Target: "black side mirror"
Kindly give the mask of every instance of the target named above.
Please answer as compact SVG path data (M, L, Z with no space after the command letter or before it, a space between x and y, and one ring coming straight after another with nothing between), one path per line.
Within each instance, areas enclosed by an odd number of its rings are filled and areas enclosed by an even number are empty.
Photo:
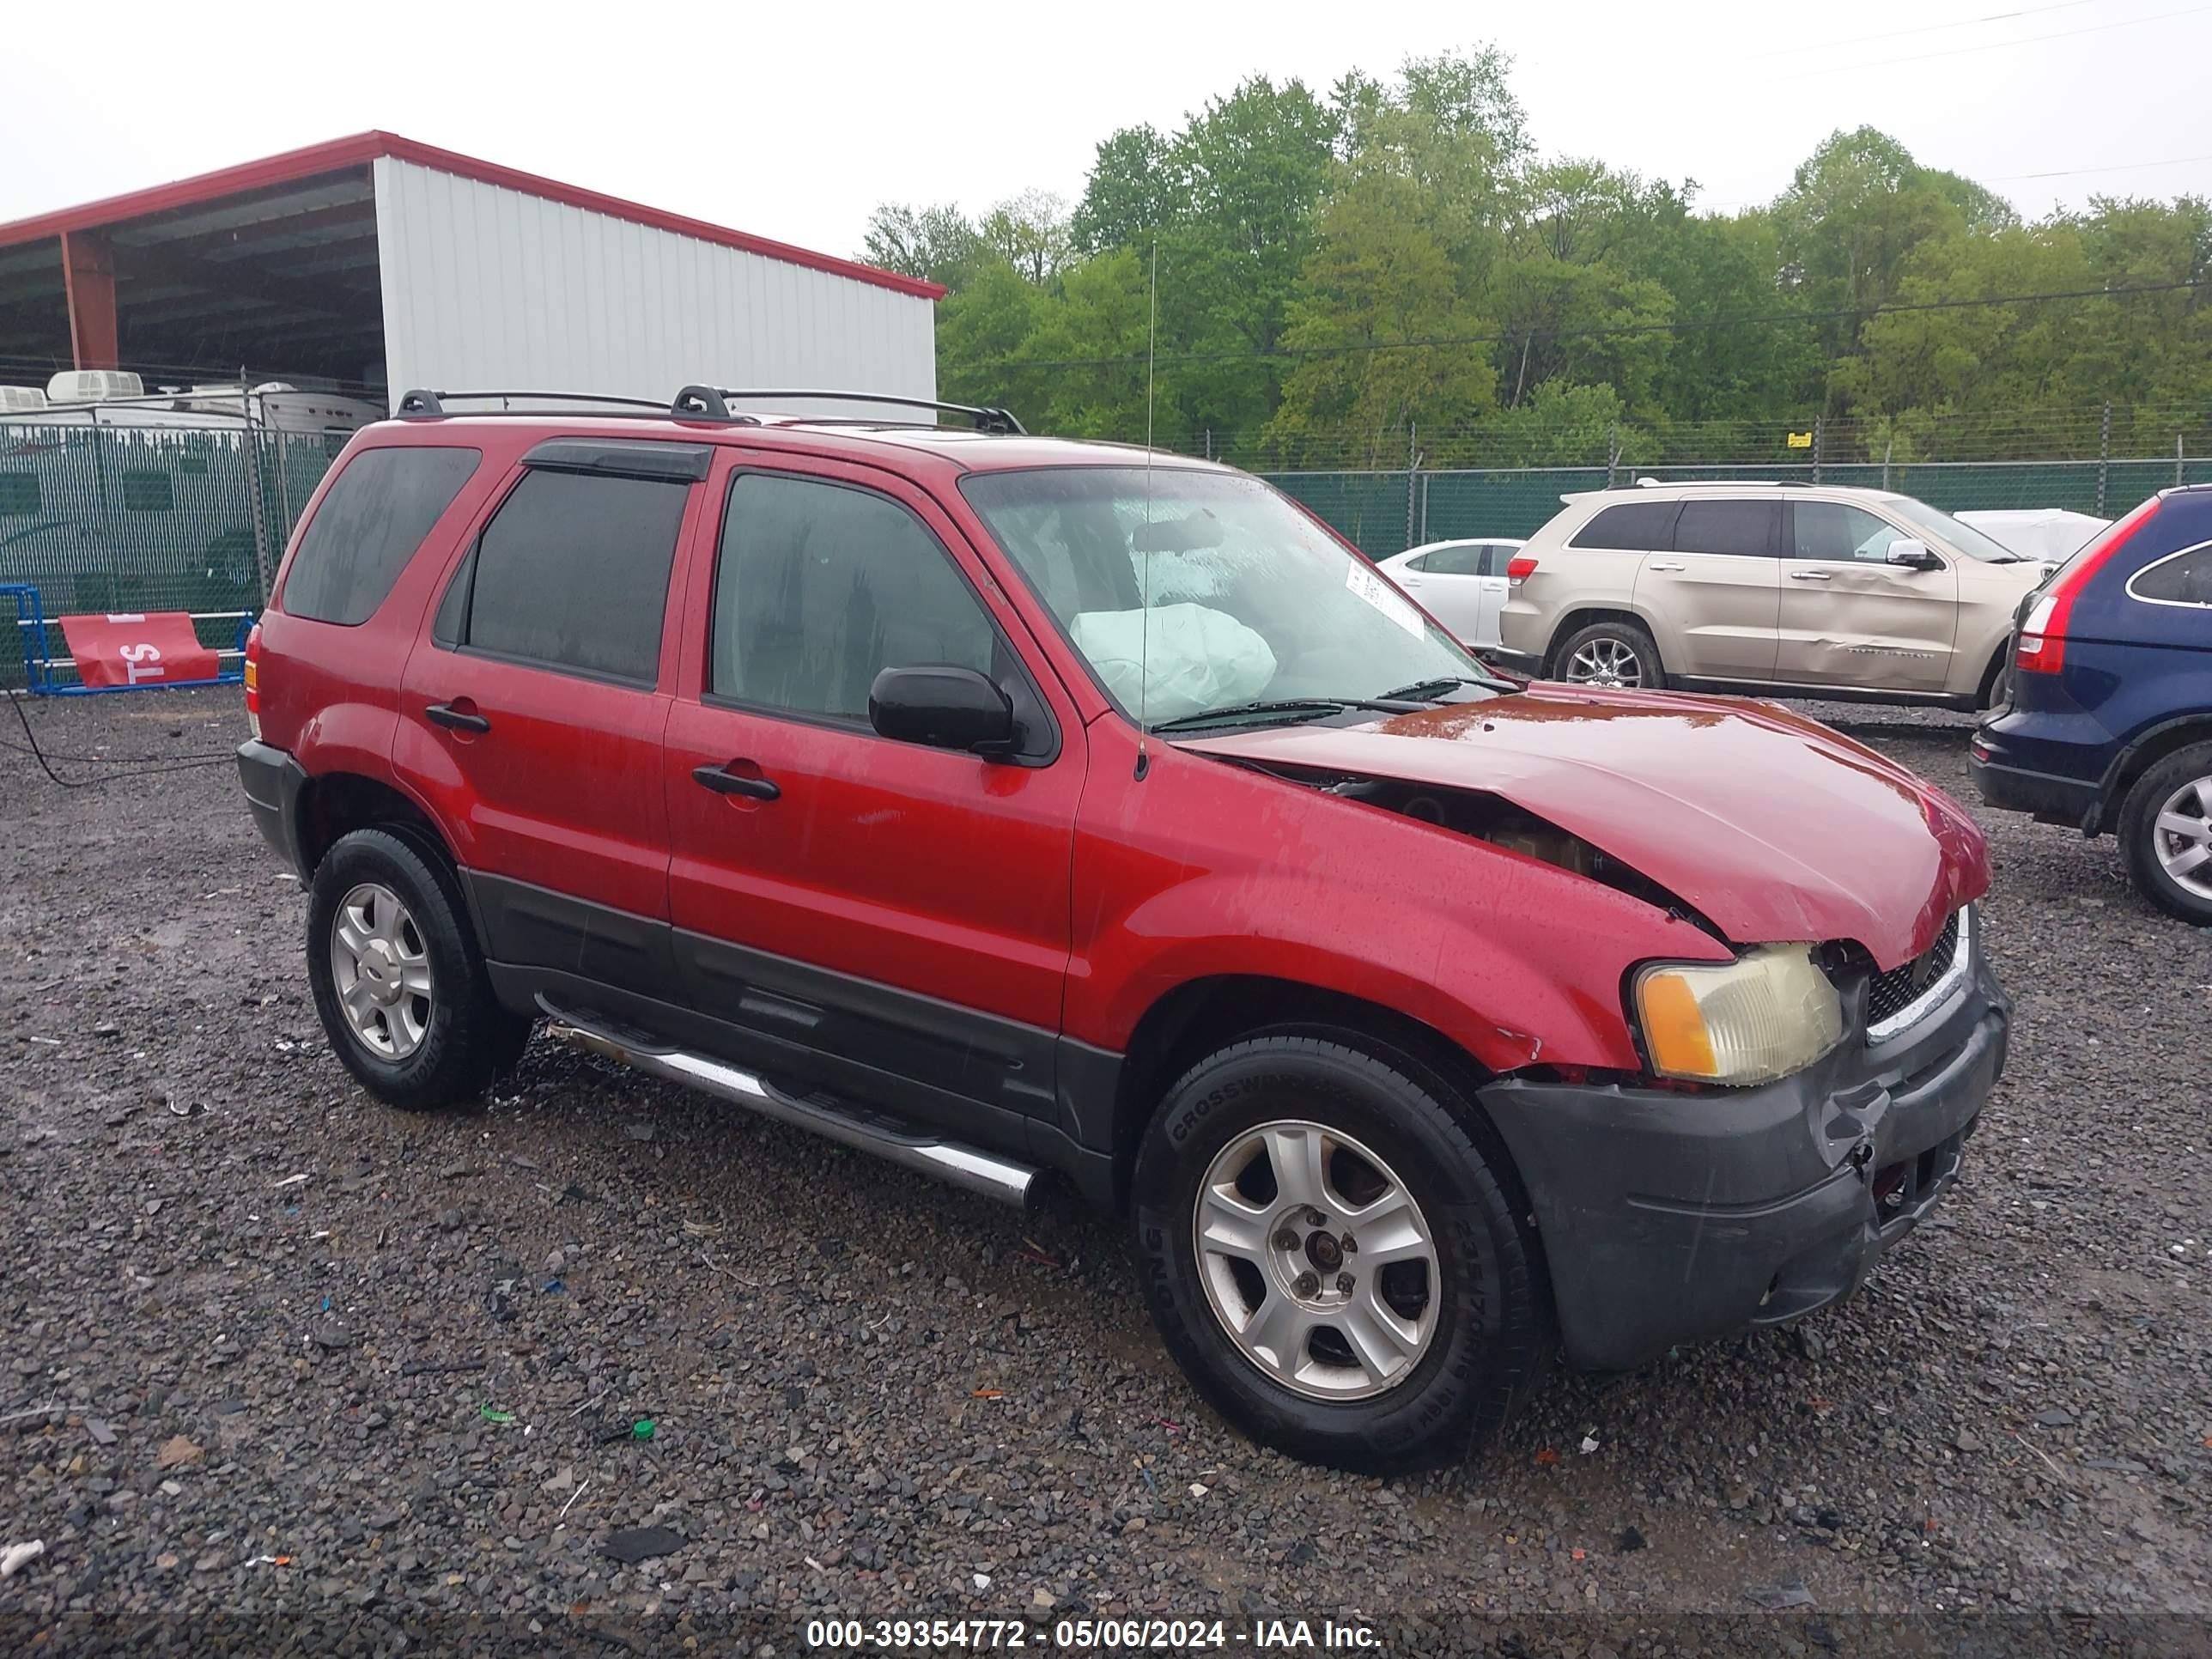
M1891 544L1887 558L1888 564L1924 571L1943 568L1943 561L1921 541L1909 538L1901 538Z
M975 670L949 665L884 668L871 684L869 720L877 733L894 739L995 757L1011 752L1016 736L1012 700L994 682Z

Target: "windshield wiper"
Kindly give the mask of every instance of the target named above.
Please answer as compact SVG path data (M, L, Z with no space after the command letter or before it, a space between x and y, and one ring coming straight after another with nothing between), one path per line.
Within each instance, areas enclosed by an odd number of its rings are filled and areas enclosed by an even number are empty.
M1261 701L1230 705L1152 723L1147 729L1156 733L1198 729L1214 725L1229 723L1246 716L1279 714L1316 718L1352 708L1395 714L1413 712L1419 705L1408 702L1345 697L1310 697Z
M1491 678L1438 677L1419 681L1378 694L1381 700L1412 700L1419 702L1434 702L1456 688L1468 686L1508 693L1518 690L1511 683Z

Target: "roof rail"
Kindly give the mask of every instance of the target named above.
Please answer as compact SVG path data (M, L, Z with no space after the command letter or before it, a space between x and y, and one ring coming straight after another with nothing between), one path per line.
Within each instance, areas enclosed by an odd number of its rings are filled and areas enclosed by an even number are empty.
M541 391L441 391L416 388L404 392L394 410L400 418L435 419L454 413L445 406L450 402L522 399L535 403L556 402L600 405L602 414L759 425L758 416L730 410L729 400L820 400L891 405L967 416L980 432L1024 434L1026 429L1011 412L1002 408L969 405L895 395L840 390L758 390L720 388L696 384L684 386L669 403L618 395ZM477 415L531 415L544 410L502 409L468 411Z
M1662 479L1642 475L1635 481L1638 488L1675 488L1712 487L1734 489L1748 488L1828 488L1838 487L1823 481L1792 478L1769 479L1713 477L1705 478Z
M453 413L445 406L448 402L522 399L535 402L556 402L618 406L624 415L634 411L664 418L684 410L678 406L650 399L609 394L518 390L444 391L410 389L403 394L395 408L400 417L435 418ZM544 410L504 409L469 412L481 414L543 414Z
M726 402L732 399L768 401L794 399L841 401L891 405L969 416L978 431L1019 435L1025 434L1025 428L1012 413L1002 407L975 406L930 399L855 391L819 390L763 390L719 388L718 396ZM690 394L706 392L708 388L687 387L678 401Z

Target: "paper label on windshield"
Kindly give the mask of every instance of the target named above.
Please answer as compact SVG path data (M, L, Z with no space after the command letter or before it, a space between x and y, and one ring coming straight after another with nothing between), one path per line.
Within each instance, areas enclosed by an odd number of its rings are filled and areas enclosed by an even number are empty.
M1384 578L1358 562L1347 562L1346 585L1352 592L1418 640L1425 636L1425 628L1419 611Z

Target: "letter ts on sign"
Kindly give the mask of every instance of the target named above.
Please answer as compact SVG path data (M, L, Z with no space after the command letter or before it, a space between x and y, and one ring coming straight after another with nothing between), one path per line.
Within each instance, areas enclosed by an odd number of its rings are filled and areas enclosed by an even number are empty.
M58 619L80 681L88 688L122 688L180 684L216 679L221 669L218 653L200 643L189 614L172 613L120 613L64 617Z
M161 664L161 652L158 646L149 641L121 645L118 653L125 665L129 683L134 685L145 681L166 677L167 671ZM109 613L106 619L110 624L142 623L146 620L143 614Z

